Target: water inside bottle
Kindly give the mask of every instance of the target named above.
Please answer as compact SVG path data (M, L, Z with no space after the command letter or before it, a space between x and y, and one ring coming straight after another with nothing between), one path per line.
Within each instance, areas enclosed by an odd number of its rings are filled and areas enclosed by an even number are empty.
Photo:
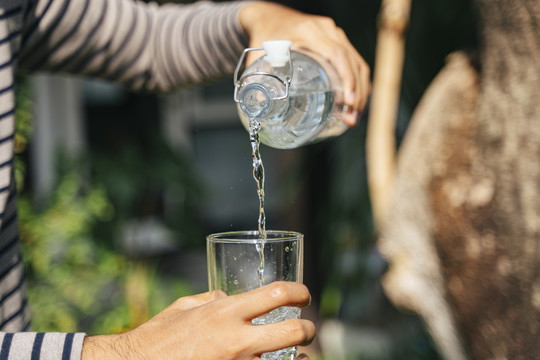
M296 93L291 93L288 99L282 100L273 100L269 106L278 106L283 109L277 112L265 111L258 119L260 126L259 138L262 143L275 148L284 149L290 149L314 142L342 133L347 128L342 119L342 114L347 111L344 105L336 104L333 90L319 91ZM245 126L249 128L250 117L240 110L240 117ZM278 102L286 102L287 106L274 104ZM338 109L332 112L333 108Z

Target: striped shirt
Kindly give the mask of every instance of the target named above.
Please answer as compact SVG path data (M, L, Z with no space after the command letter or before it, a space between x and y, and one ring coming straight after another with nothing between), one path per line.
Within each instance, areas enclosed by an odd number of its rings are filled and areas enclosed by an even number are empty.
M15 101L14 92L14 77L16 73L26 74L39 71L68 73L101 78L122 84L135 91L170 91L182 85L194 84L232 71L241 52L247 46L247 39L238 21L237 12L244 2L211 3L206 1L187 5L162 5L137 3L132 0L0 0L0 359L80 359L85 333L36 333L30 331L30 316L27 302L17 223L16 192L12 166L13 158Z

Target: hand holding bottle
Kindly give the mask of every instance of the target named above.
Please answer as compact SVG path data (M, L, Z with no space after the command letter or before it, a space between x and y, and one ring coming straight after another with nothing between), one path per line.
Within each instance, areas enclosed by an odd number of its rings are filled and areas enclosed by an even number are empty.
M339 75L344 92L344 101L349 110L345 118L345 123L350 126L354 126L357 121L358 115L364 108L371 88L370 79L370 71L367 64L350 42L342 29L337 26L333 20L327 17L305 14L278 4L267 2L255 2L247 5L239 12L239 21L250 37L250 47L260 47L264 41L273 40L291 40L295 48L308 50L319 55L331 63ZM248 58L248 64L255 59Z

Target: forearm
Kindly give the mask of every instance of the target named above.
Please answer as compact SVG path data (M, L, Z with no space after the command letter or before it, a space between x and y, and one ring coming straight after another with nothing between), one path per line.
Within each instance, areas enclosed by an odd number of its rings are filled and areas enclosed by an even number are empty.
M232 72L240 54L247 43L247 38L238 20L238 10L245 6L244 2L213 3L204 1L191 4L168 4L161 6L151 3L136 2L129 0L94 0L87 2L70 2L66 0L58 0L48 9L47 1L38 1L30 13L29 19L25 25L25 43L20 56L19 69L28 72L40 71L63 72L98 77L126 85L136 90L157 91L169 91L183 85L194 84Z
M124 334L117 334L115 335L102 335L86 337L83 344L81 360L99 360L103 359L112 360L135 360L140 359L139 352L132 349L138 349L138 345L133 343L135 341Z

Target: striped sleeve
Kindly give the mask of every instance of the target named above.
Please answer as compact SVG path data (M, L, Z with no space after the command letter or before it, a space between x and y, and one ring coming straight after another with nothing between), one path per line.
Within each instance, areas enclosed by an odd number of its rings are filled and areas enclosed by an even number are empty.
M84 338L84 334L78 333L10 333L0 332L0 360L59 360L80 359L82 350L82 346Z
M237 1L217 3L202 1L190 4L168 4L162 5L124 0L38 0L33 7L22 35L22 50L19 61L19 68L28 71L66 72L97 77L125 84L136 90L159 91L169 91L183 85L198 83L233 71L240 54L247 44L247 38L238 20L238 11L247 2Z
M14 181L11 181L5 209L2 214L2 223L0 229L0 331L10 332L21 331L28 331L30 326L30 315L27 302L24 278L24 267L20 250L20 243L17 218L15 188Z
M1 222L0 231L0 360L43 360L48 359L77 360L81 358L82 347L85 334L81 333L40 333L30 332L30 314L26 297L26 289L24 281L24 268L21 256L16 206L16 193L15 184L12 171L9 189L6 194L6 203L4 211L0 215Z

